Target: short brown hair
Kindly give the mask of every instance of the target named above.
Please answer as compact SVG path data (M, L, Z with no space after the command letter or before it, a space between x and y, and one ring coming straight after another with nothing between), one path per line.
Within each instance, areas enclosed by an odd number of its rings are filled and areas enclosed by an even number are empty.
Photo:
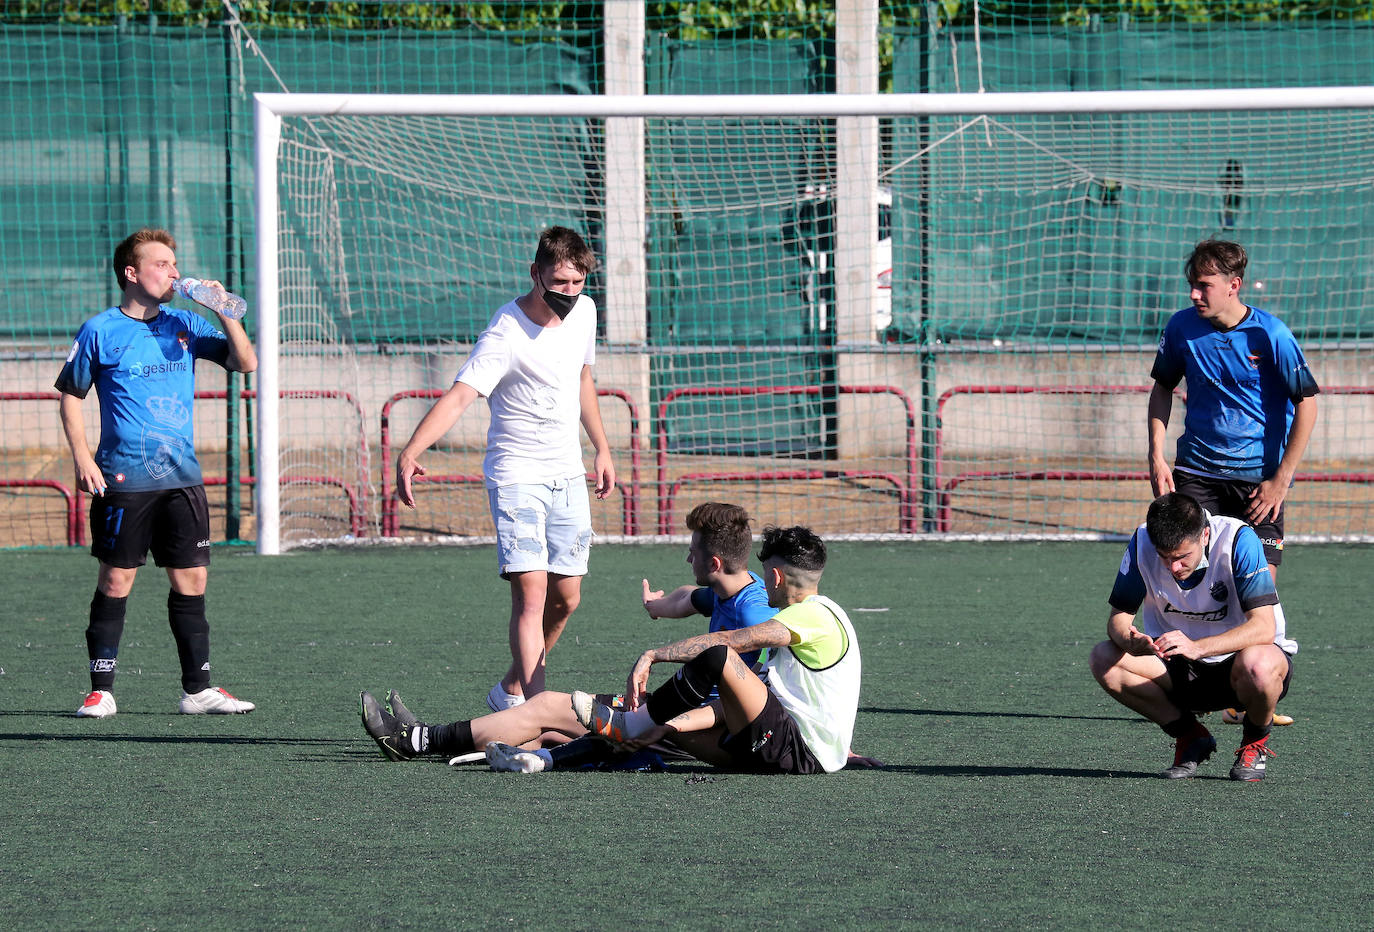
M715 502L707 502L694 507L685 518L688 529L700 535L702 547L707 554L719 557L725 572L736 573L744 570L747 564L752 538L750 528L751 520L745 509L737 505Z
M174 238L167 230L152 228L143 228L128 236L116 246L113 256L113 270L121 292L129 285L124 270L131 265L136 265L138 248L143 245L153 242L160 243L175 251L177 247Z
M1200 275L1221 274L1227 277L1244 279L1248 258L1246 251L1240 244L1216 239L1209 239L1198 243L1194 248L1185 265L1185 277L1191 283Z
M562 263L569 263L585 275L589 275L596 268L596 257L578 233L566 227L554 226L543 231L540 236L534 260L539 269L553 268Z
M1186 542L1199 538L1208 525L1206 512L1196 500L1184 493L1170 492L1155 499L1147 509L1146 530L1151 542L1157 551L1168 553L1176 552Z

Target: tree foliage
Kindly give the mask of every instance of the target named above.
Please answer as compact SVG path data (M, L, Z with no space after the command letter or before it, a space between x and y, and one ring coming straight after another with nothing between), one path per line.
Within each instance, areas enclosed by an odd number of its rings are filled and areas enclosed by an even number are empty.
M1017 24L1080 27L1104 23L1217 24L1352 21L1374 21L1374 0L984 0L976 5L970 0L879 0L880 32L923 24L933 15L939 27L970 25L976 16L983 25L1012 27ZM471 29L556 35L600 30L603 0L496 0L492 2L385 2L381 0L232 0L239 19L249 27L362 30L405 29L439 31ZM834 0L647 0L646 21L648 30L686 41L713 38L790 39L833 35L835 17ZM222 0L7 0L0 9L0 22L38 24L109 25L122 18L181 27L212 27L223 23L227 12Z

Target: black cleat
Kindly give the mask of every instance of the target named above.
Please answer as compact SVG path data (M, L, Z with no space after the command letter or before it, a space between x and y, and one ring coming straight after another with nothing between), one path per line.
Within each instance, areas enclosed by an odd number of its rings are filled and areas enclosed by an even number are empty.
M1267 746L1268 734L1254 742L1244 745L1238 750L1235 762L1229 774L1231 780L1252 782L1261 780L1266 776L1267 758L1278 756Z
M395 690L390 690L387 697L387 707L393 717L403 725L414 725L419 723L418 718L404 705L400 696Z
M382 707L370 693L363 691L360 696L362 724L366 731L376 742L383 756L390 761L404 761L415 757L417 753L413 749L410 733L413 725L404 723Z
M1168 779L1178 779L1194 777L1200 763L1205 762L1216 749L1217 743L1215 738L1203 728L1201 735L1176 739L1174 762L1172 766L1162 772L1161 776Z

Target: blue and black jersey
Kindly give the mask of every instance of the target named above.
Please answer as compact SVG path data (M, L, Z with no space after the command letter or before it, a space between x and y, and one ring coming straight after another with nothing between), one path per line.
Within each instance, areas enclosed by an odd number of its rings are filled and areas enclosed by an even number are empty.
M1231 330L1220 330L1190 307L1173 314L1164 329L1150 376L1165 388L1172 389L1186 378L1187 400L1183 434L1177 443L1175 467L1225 479L1259 482L1275 473L1284 452L1294 413L1294 402L1319 393L1319 388L1291 331L1275 316L1250 306L1244 319Z
M129 317L116 306L84 322L54 386L61 392L84 398L93 386L97 391L101 415L100 441L94 457L110 489L141 491L190 487L202 484L202 475L193 444L194 371L196 359L206 359L224 366L230 350L226 336L198 314L163 305L158 316L146 321Z
M766 590L760 577L750 571L751 582L728 599L720 599L710 587L697 588L692 592L691 599L694 608L700 613L710 617L708 632L739 629L752 626L771 619L778 611L769 605ZM758 661L760 652L753 651L740 656L746 664L753 665Z

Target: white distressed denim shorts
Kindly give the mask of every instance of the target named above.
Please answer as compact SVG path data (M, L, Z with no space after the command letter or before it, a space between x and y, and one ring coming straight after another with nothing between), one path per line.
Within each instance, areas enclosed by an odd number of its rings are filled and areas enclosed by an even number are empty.
M488 490L490 507L496 531L499 571L503 579L512 573L543 571L566 576L581 576L587 573L589 549L593 535L591 524L589 498L585 477L580 476L547 484L513 484Z

